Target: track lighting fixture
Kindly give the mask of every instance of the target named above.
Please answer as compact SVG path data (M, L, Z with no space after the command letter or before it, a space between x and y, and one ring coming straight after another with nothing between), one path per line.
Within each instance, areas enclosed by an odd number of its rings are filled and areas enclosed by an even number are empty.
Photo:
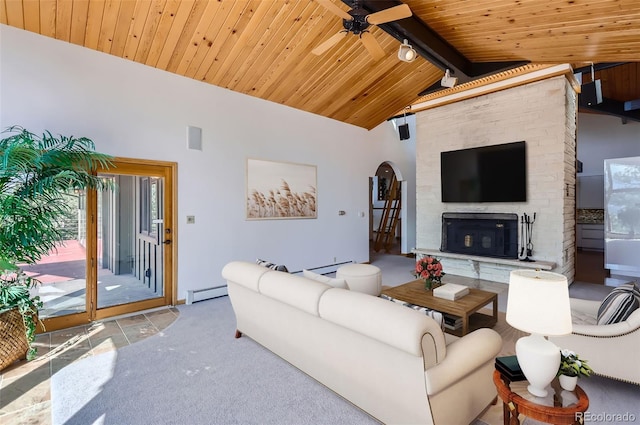
M452 77L449 69L446 69L445 73L442 79L441 80L441 86L450 88L454 87L457 83L458 79L456 77Z
M408 62L413 62L417 57L417 53L413 47L409 44L406 38L403 43L400 47L398 53L398 57L401 61Z
M581 105L587 107L591 107L595 105L599 104L603 102L601 85L601 79L595 80L595 74L594 65L595 64L591 63L591 83L582 83L581 91L579 99Z
M410 106L406 107L403 113L404 123L399 125L398 126L399 136L401 141L406 140L410 138L409 128L409 124L407 122L406 116L407 110L410 110Z

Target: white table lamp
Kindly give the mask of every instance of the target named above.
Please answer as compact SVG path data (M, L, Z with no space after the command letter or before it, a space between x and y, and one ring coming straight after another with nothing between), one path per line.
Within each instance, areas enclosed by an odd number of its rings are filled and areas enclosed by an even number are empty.
M509 324L515 328L531 334L518 340L516 344L516 355L520 366L529 383L528 391L535 396L543 397L547 395L547 387L557 374L560 363L560 349L544 337L570 334L572 330L571 314L567 280L565 276L556 273L533 270L515 270L510 273L506 319Z

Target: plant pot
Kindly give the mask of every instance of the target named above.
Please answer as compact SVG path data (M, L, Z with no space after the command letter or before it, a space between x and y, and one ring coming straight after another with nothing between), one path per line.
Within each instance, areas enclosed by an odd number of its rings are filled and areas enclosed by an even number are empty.
M18 360L26 358L27 353L29 349L29 344L27 340L24 322L22 316L16 308L0 313L0 370L2 370Z
M575 389L577 382L578 377L574 376L560 375L559 378L560 385L563 389L568 391L572 391Z

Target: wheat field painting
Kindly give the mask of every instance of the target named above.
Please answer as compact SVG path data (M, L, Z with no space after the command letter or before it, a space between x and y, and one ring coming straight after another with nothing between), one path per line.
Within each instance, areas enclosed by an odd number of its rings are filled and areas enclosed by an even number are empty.
M247 219L286 219L317 218L316 166L254 159L247 159L247 186L246 205Z

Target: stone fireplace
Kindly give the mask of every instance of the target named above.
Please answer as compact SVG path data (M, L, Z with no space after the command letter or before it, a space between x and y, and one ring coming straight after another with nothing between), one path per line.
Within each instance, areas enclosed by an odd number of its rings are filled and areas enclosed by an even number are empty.
M563 274L573 282L575 259L575 195L576 179L575 164L577 95L568 79L561 75L500 91L451 103L446 97L439 103L434 101L430 108L416 113L416 250L426 255L440 256L446 273L453 276L463 276L499 282L508 283L511 271L517 268L530 268L543 264L551 271ZM468 203L444 203L441 196L441 152L497 144L516 140L525 140L527 147L527 202ZM531 214L538 213L531 240L533 262L525 262L512 258L485 257L477 255L467 255L442 251L442 213L478 213ZM518 246L514 230L512 246Z
M441 251L445 252L479 256L518 259L518 215L507 213L478 213L446 212L442 215Z

